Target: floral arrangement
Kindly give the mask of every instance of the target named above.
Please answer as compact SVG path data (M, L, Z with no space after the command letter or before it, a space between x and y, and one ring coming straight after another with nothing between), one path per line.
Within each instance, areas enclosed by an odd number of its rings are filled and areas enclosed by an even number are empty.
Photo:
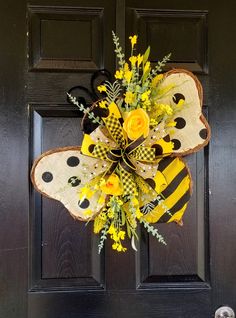
M43 154L33 165L31 176L34 185L38 191L48 196L61 201L75 218L86 221L94 220L94 233L100 235L98 251L100 253L108 236L113 241L112 248L120 253L126 251L125 238L130 238L132 249L137 250L135 243L138 239L137 228L139 223L161 243L166 244L165 240L152 223L163 222L167 223L174 221L180 224L191 194L191 177L186 164L180 156L193 152L206 145L210 137L210 129L201 111L202 103L202 88L196 77L188 71L182 70L172 70L162 75L161 71L170 58L170 54L164 57L153 69L149 60L150 46L143 55L136 53L137 35L130 36L131 48L131 56L126 60L117 36L113 32L113 39L119 67L114 74L115 79L113 83L106 81L97 87L103 97L90 107L86 107L69 93L69 100L85 113L82 125L84 135L81 147L68 147L56 149Z

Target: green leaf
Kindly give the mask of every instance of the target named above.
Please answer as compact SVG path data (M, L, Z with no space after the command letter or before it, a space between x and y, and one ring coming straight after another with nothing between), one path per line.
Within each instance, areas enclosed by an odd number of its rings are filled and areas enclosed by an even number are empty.
M127 233L129 238L131 238L131 232L130 227L128 221L126 221Z
M121 209L121 225L123 226L124 225L126 220L125 215L125 211L124 213L123 209Z
M150 70L147 71L143 74L142 81L144 83L149 75L150 74Z
M149 57L150 51L150 47L149 45L145 52L143 56L143 65L146 63Z

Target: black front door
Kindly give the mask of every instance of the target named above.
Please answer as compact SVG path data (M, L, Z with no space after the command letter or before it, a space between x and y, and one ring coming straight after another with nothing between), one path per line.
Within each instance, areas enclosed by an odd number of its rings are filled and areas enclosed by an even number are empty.
M234 216L235 208L235 130L236 112L234 103L236 99L235 80L236 67L234 34L236 30L235 15L236 3L232 0L224 4L213 0L192 2L172 0L161 1L113 0L53 0L23 1L9 0L1 3L0 20L0 37L2 45L0 51L1 158L0 267L0 316L9 318L128 317L153 317L203 318L214 317L215 310L222 305L228 305L236 310L236 277L234 268L236 259L234 244L236 220ZM66 102L66 93L72 86L81 85L89 88L91 76L98 69L106 68L114 73L115 65L111 31L116 30L128 55L128 35L138 34L141 52L150 44L152 49L151 59L153 63L171 51L172 59L167 68L185 68L197 74L204 88L204 111L212 128L212 137L209 147L186 158L191 170L194 183L193 195L184 218L184 227L162 224L157 226L168 242L167 247L162 246L141 229L138 253L130 249L122 255L114 253L108 241L102 255L97 254L97 239L93 236L91 226L74 220L60 203L42 197L33 191L29 178L29 173L34 158L49 149L63 146L80 145L82 137L80 126L82 116L77 109Z

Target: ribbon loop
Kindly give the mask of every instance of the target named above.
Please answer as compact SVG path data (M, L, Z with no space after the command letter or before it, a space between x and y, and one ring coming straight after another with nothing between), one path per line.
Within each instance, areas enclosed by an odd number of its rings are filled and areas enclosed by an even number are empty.
M121 147L125 147L125 143L126 143L124 136L123 129L118 119L118 118L115 117L113 113L112 114L107 117L108 118L103 118L103 120L111 136L116 143Z
M125 149L125 152L128 154L130 154L138 148L138 147L147 139L142 136L137 139L133 141L129 144L128 145Z

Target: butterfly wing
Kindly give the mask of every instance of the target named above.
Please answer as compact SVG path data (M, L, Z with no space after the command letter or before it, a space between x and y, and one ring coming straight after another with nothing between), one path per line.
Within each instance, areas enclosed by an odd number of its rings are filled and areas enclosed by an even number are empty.
M34 162L31 173L31 179L35 188L41 193L46 196L57 200L63 203L73 217L83 220L87 220L97 214L105 203L98 203L101 196L101 191L96 191L88 193L81 198L81 189L83 189L85 185L92 181L106 170L106 165L103 160L89 157L82 154L79 147L67 147L55 149L44 153Z
M180 157L167 157L160 160L155 176L144 180L157 192L154 198L150 200L148 197L144 200L143 205L140 209L144 215L144 219L150 223L166 223L174 221L176 222L180 222L185 211L192 192L191 181L189 170L185 162Z
M205 118L202 113L202 87L199 81L192 73L185 70L173 70L166 73L164 79L160 84L160 90L163 94L157 99L157 103L170 105L176 109L176 108L180 108L175 114L172 119L176 126L169 127L165 127L166 132L171 136L171 140L174 145L173 153L177 155L187 154L198 150L206 145L210 138L210 129L206 119ZM184 99L184 106L179 107L179 101Z

